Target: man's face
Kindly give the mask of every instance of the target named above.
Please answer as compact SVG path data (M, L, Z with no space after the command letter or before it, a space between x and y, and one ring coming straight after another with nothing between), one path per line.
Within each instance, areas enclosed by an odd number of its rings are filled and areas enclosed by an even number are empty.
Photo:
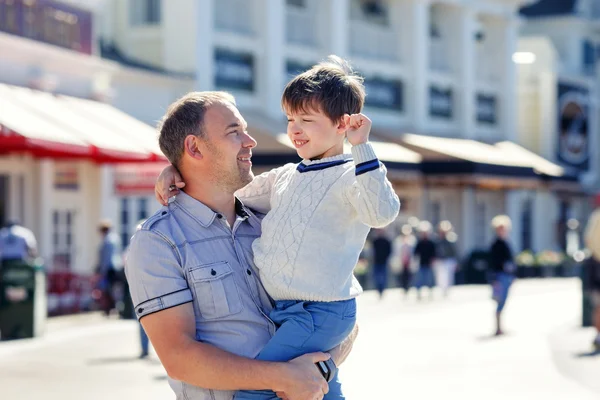
M247 185L253 178L251 158L252 154L251 150L257 143L247 132L247 124L236 107L230 104L214 104L206 111L204 119L204 140L200 140L201 151L203 155L206 167L214 181L226 188L235 191Z
M321 112L313 110L306 113L292 114L294 113L287 113L288 124L287 127L287 135L296 149L299 156L304 159L319 159L338 155L343 153L343 141L344 133L338 129L338 125L333 123L326 115Z

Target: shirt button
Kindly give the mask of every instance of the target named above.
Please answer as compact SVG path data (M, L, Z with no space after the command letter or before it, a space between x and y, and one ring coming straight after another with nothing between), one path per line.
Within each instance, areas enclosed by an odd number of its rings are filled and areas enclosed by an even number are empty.
M253 274L252 273L250 269L246 269L248 270L246 271L249 276Z
M140 314L145 310L142 308L138 308L137 312Z
M163 215L163 216L167 214L167 211L162 211L161 215Z
M221 214L217 214L217 218L220 219L224 218L223 217Z
M213 269L211 269L211 275L215 276L216 275L216 271Z

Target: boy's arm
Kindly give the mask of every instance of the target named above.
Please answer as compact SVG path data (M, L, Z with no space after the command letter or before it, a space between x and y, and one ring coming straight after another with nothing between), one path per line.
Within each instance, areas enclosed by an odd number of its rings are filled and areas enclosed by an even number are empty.
M136 313L169 376L174 379L204 388L217 390L266 389L285 393L288 398L295 399L314 398L327 391L327 385L314 363L326 360L330 357L323 353L314 353L305 355L285 363L264 362L241 357L196 340L196 322L192 303L193 298L177 255L172 246L164 237L153 232L141 230L137 232L132 240L127 260L126 273Z
M289 168L293 168L294 164L287 164L281 167L272 169L257 176L248 184L243 188L236 191L235 195L248 207L264 214L271 210L271 197L272 189L277 179L283 171Z
M399 199L386 176L387 171L384 165L378 160L370 143L366 142L352 147L352 152L355 165L354 177L348 177L348 184L345 190L346 196L358 214L360 220L368 226L377 228L386 226L395 220L399 212L400 204Z

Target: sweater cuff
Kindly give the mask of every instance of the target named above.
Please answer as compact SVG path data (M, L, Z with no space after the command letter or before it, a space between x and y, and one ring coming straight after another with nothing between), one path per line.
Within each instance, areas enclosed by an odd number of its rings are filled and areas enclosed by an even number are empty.
M372 146L369 142L359 144L351 147L351 151L352 153L355 165L357 165L369 161L377 159L377 157Z

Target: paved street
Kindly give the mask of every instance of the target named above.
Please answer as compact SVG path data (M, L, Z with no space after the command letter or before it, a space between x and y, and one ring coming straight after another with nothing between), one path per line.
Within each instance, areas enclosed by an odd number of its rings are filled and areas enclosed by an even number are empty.
M506 324L507 336L492 339L493 308L488 287L476 286L456 288L449 299L418 302L412 297L405 301L398 290L388 291L381 302L373 292L365 293L359 300L359 321L361 332L352 355L341 370L348 400L379 399L501 399L588 400L600 398L600 356L589 354L592 330L578 328L580 308L579 282L575 279L518 281L507 306ZM4 400L23 399L66 400L76 399L149 400L173 398L158 359L138 360L137 325L131 321L107 320L96 314L82 316L51 319L44 337L33 340L0 343L0 398Z

